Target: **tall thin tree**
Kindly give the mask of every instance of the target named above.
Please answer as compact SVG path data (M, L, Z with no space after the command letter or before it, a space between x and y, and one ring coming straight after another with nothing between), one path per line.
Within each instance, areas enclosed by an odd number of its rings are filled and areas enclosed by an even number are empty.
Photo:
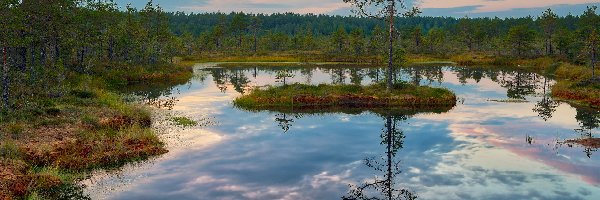
M422 12L416 7L411 7L409 10L408 5L411 1L409 0L343 0L343 2L348 3L354 6L353 10L356 14L360 16L381 19L387 18L387 21L389 25L389 47L387 81L387 88L388 92L392 90L393 84L393 72L394 68L393 64L394 46L394 36L395 32L394 21L396 16L400 14L406 17L415 16Z
M552 44L554 33L555 33L558 22L558 16L559 15L555 14L550 8L545 11L544 12L540 18L538 19L542 26L544 34L545 44L546 54L551 56L554 52L553 42Z

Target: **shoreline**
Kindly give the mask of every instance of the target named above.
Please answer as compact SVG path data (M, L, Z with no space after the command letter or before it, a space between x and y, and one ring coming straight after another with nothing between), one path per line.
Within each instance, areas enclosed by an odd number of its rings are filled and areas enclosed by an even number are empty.
M128 103L114 89L124 85L132 85L138 81L114 80L126 71L107 71L96 76L82 75L68 79L75 86L66 90L63 96L40 99L35 106L3 116L0 125L0 132L4 132L0 145L0 199L52 199L67 191L83 198L82 188L78 187L78 182L86 178L93 170L118 168L126 164L145 160L168 152L163 141L159 137L156 131L151 127L153 115L146 106L135 103ZM136 77L141 82L176 82L193 77L191 67L184 62L148 71L143 68L129 77Z

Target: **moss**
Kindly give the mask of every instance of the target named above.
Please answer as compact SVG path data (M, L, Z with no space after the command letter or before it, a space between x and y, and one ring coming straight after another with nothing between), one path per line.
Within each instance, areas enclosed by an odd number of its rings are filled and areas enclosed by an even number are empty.
M60 108L52 107L54 108L47 108L45 111L45 113L52 116L56 116L60 114L61 112Z
M184 127L190 127L198 125L198 122L195 121L186 117L174 117L170 119L176 124L176 125Z
M93 76L87 75L71 75L67 80L66 94L52 97L42 96L30 100L27 107L11 112L0 111L0 173L0 199L60 199L69 196L85 198L81 189L76 186L75 182L94 169L119 167L126 163L141 160L167 152L164 144L151 127L151 114L145 107L125 102L122 96L107 89L111 81L126 73L124 69L97 68ZM162 79L168 82L172 79L185 79L191 77L191 67L178 66L172 68L162 67L145 69L130 76L140 76L151 74L146 77L129 77L149 80ZM152 74L161 74L159 77ZM182 73L186 76L179 77Z
M0 144L0 158L13 159L19 159L22 157L22 153L20 148L14 141L9 139L4 139Z
M583 138L581 139L574 139L565 141L564 143L569 144L577 144L582 146L585 147L597 149L600 148L600 138Z
M597 78L592 80L592 72L589 67L573 65L567 63L563 63L555 70L555 76L557 79L557 84L553 85L552 92L553 97L566 101L594 108L600 108L600 80ZM600 70L598 70L597 74L600 74Z
M552 93L553 97L568 101L582 105L588 106L594 108L600 108L600 88L596 85L581 86L577 86L577 82L562 80L552 87Z
M420 108L453 107L456 103L456 98L455 94L448 90L443 88L433 88L425 86L415 86L407 84L396 84L390 92L386 92L386 87L382 84L377 84L368 86L350 85L316 85L318 86L299 84L261 89L256 88L250 94L242 96L234 100L235 105L241 108L253 110L254 109L295 108L309 107L322 108L332 107L335 108L354 108L358 107L369 108Z
M95 98L97 96L93 91L77 90L73 90L69 93L72 95L78 98L86 99Z

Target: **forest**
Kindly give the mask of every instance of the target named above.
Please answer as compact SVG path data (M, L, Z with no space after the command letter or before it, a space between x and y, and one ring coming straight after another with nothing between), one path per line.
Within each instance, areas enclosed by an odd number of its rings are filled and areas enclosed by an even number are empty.
M592 49L597 49L598 33L600 26L600 18L597 13L597 7L591 6L583 13L576 15L559 16L549 8L538 17L512 18L462 18L421 16L409 17L399 17L395 23L397 29L398 47L404 48L407 53L416 54L424 54L445 57L466 53L477 53L516 58L527 58L550 56L581 64L589 62L589 56ZM188 54L213 51L232 52L249 52L253 53L291 51L317 51L326 53L359 56L384 55L387 37L386 22L377 19L362 17L320 15L311 14L277 13L272 15L237 13L204 13L200 14L177 12L168 14L170 21L170 28L173 33L181 37Z
M286 13L266 14L226 13L200 13L166 12L150 1L145 8L138 10L129 6L121 7L110 1L62 0L43 7L39 1L5 0L2 4L2 31L0 38L3 54L2 87L2 108L25 107L23 98L41 92L60 96L62 84L69 74L88 74L110 69L118 70L124 66L145 66L145 70L152 70L153 66L172 63L175 56L188 57L200 57L217 53L256 55L291 52L298 55L307 54L311 55L318 54L333 55L343 61L358 61L370 56L372 62L378 62L385 56L387 35L384 21L370 18ZM396 45L409 55L422 55L443 58L467 54L487 55L507 59L549 57L576 64L593 66L598 53L600 21L596 7L592 6L579 15L558 16L550 8L538 17L514 18L462 18L417 16L413 17L400 17L396 22ZM42 90L25 90L19 87L37 88ZM30 94L19 94L26 91Z

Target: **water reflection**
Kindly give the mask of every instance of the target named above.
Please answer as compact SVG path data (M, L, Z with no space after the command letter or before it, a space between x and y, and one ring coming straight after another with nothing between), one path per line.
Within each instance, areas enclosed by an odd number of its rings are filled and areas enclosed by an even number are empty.
M233 98L247 93L249 88L297 83L316 84L371 84L385 79L385 70L374 68L317 66L313 68L301 67L242 67L222 68L208 66L196 68L196 72L205 74L185 84L179 84L159 97L176 99L172 109L187 116L206 114L219 123L215 126L195 128L178 133L190 146L179 147L169 144L170 153L146 168L132 167L116 176L107 176L109 180L96 179L100 183L89 183L93 188L107 193L109 199L335 199L343 196L348 199L409 199L418 195L420 199L593 199L600 194L600 161L594 149L572 144L573 148L555 148L549 144L591 136L598 137L598 113L553 101L549 94L553 81L537 74L515 70L480 69L456 67L420 67L399 69L394 75L396 79L415 84L450 88L464 101L450 112L418 115L410 112L391 113L383 111L347 110L321 110L330 114L300 110L271 112L239 110L231 105ZM114 185L115 180L124 179L127 186L112 190L97 185ZM518 104L487 99L526 98ZM281 69L292 75L277 83L277 75Z
M45 198L59 200L91 200L90 196L84 193L84 187L83 185L75 184L64 184L56 188L51 189L53 190L43 190L40 192Z
M212 68L214 69L210 69L211 74L216 85L219 89L221 92L225 93L227 90L227 83L230 76L227 73L226 75L226 70L222 68Z
M292 126L294 122L294 119L300 119L302 116L302 114L292 114L284 113L280 113L275 115L275 122L277 122L278 127L279 127L284 131L282 132L287 133L290 129Z
M364 161L365 165L379 173L383 173L383 175L377 175L372 179L361 185L350 185L351 188L347 195L346 195L341 198L345 200L382 199L390 200L397 199L401 199L412 200L417 198L417 195L407 189L397 187L397 175L401 174L400 163L402 162L396 158L397 152L403 147L405 136L403 131L398 126L409 117L406 115L388 115L384 116L385 122L381 137L381 145L385 145L385 152L384 156L366 158Z
M578 135L579 133L579 140L586 140L591 141L596 138L595 135L597 134L594 130L600 127L600 111L583 108L577 108L577 113L575 117L579 123L580 128L575 130ZM588 158L591 158L592 154L598 151L598 147L600 144L588 143L579 144L584 147L583 153L584 152Z
M544 77L543 89L542 98L541 100L537 102L533 110L533 111L537 112L539 117L541 117L544 121L548 121L553 115L560 103L557 101L552 100L552 99L549 93L548 95L549 87L548 78Z

